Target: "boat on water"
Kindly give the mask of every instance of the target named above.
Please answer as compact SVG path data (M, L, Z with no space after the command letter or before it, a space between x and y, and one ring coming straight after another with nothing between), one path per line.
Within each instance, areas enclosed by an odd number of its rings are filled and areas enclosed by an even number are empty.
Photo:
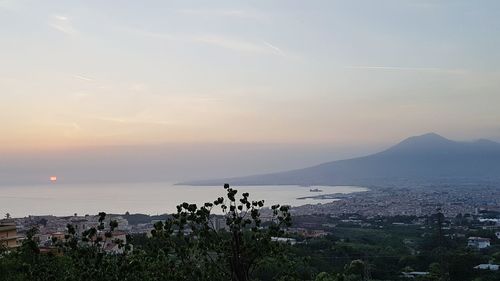
M315 189L310 189L310 192L322 192L324 191L317 188L313 188Z

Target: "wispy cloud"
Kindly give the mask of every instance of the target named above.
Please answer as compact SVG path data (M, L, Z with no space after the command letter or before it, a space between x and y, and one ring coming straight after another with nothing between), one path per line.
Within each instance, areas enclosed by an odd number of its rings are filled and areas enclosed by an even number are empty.
M138 124L141 125L159 125L163 126L167 125L171 125L174 123L170 122L163 121L157 120L153 120L136 117L129 118L109 117L95 117L97 118L92 118L92 119L100 121L110 122L122 124L127 125L127 124L132 125Z
M73 78L81 80L91 82L95 80L91 78L90 77L81 75L80 75L72 75Z
M142 29L134 27L118 27L117 30L144 37L159 39L176 40L180 39L179 36L176 36L172 34L161 32L156 32Z
M263 54L285 56L285 52L280 48L266 41L262 41L262 44L225 37L221 36L213 35L204 35L202 36L194 37L193 39L194 41L219 47L235 51L259 54Z
M195 41L212 45L232 50L245 52L258 53L268 53L270 50L262 45L260 45L249 42L234 39L230 38L213 35L205 35L199 36L194 38Z
M258 19L262 18L262 15L255 12L240 10L216 9L182 9L177 11L177 13L185 15L190 15L200 17L200 16L213 17L228 17L244 19Z
M73 35L77 33L76 29L73 26L69 17L62 15L52 15L50 19L48 25L58 31L63 33L67 35Z
M277 54L281 55L282 56L286 56L285 52L280 48L266 41L263 42L263 43Z
M351 69L368 70L394 71L406 71L427 72L446 73L453 74L464 74L466 71L462 69L445 68L431 67L419 67L397 66L370 66L363 65L359 66L346 66L345 68Z
M146 110L139 111L134 114L129 114L125 116L94 116L89 118L100 121L115 123L126 125L133 125L137 124L142 125L140 124L147 125L172 125L173 123L160 118L153 113L149 110L145 109Z
M122 30L139 36L162 40L163 39L175 42L179 42L183 44L200 43L239 52L269 55L276 55L284 57L289 57L289 54L279 47L265 40L255 41L244 40L216 34L202 34L198 35L162 33L149 31L136 28L124 28Z
M78 122L70 121L66 122L62 121L56 121L54 122L50 122L50 125L58 127L60 132L62 132L64 137L68 137L69 138L73 137L77 137L83 130L79 123Z

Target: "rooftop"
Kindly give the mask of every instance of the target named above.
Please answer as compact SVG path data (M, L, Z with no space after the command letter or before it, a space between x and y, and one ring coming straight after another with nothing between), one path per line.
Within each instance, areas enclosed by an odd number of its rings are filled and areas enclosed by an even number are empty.
M468 240L472 240L483 241L488 241L489 243L490 239L489 238L475 237L469 237Z
M0 232L7 231L16 230L16 225L0 225Z

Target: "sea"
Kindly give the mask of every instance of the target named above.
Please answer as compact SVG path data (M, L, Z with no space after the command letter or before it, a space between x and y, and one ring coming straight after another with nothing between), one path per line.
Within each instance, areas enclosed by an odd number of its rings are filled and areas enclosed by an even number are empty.
M177 205L185 202L199 204L211 202L226 194L222 186L186 186L163 182L154 182L152 183L87 183L83 184L55 183L32 185L0 186L0 216L8 213L13 217L22 217L32 215L54 215L58 216L96 214L101 211L109 213L120 214L127 212L154 215L175 212ZM232 187L238 190L238 195L248 191L250 200L265 200L265 206L277 204L296 206L331 202L338 199L330 198L309 198L321 195L340 193L344 194L367 191L367 188L354 186L319 186L309 187L284 185L270 186L246 186ZM322 192L311 192L310 188L317 188Z

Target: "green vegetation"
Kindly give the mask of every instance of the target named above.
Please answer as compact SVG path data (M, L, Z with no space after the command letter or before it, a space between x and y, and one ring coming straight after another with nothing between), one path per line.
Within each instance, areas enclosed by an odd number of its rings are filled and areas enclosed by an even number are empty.
M362 220L354 215L343 218L333 218L326 216L312 216L294 217L293 226L312 223L333 231L326 236L310 238L285 230L293 224L288 207L276 205L263 211L264 201L251 201L247 192L238 197L238 191L225 185L227 196L200 206L184 203L178 206L176 213L156 223L150 235L135 235L122 241L113 236L113 230L118 226L115 220L105 225L106 213L99 213L99 226L77 233L72 225L68 225L66 238L60 241L54 240L54 247L49 251L38 247L34 239L36 229L31 230L18 250L9 252L5 248L0 250L0 281L29 280L222 280L246 281L251 280L272 280L351 281L360 280L481 281L500 280L499 272L472 269L478 264L491 262L500 263L500 247L492 230L464 228L463 233L449 228L450 223L439 213L429 218L400 217L363 219L363 224L355 223ZM468 235L492 237L492 247L482 250L474 250L466 247ZM295 238L296 244L272 242L272 237L285 237ZM121 251L112 253L105 250L106 241L114 241ZM413 279L404 278L402 272L428 272ZM460 225L465 223L460 215L453 223ZM216 208L223 213L224 217L212 215ZM135 215L138 220L146 219ZM417 219L422 223L414 224Z
M271 242L271 237L281 236L285 233L282 229L292 224L288 206L273 205L271 215L264 223L259 210L264 206L264 201L249 201L249 193L243 193L240 198L236 197L238 191L226 185L227 198L218 198L201 206L185 203L177 206L177 213L165 221L156 223L150 239L145 239L143 244L133 249L124 241L116 241L123 250L118 254L112 254L104 250L107 240L115 239L112 234L117 225L116 221L110 221L108 229L104 224L106 213L99 213L99 225L80 234L76 233L75 228L71 225L67 226L67 234L64 241L55 241L57 246L54 251L42 253L33 239L36 229L30 232L18 251L3 252L0 258L0 280L13 280L230 280L247 281L255 270L262 266L265 259L274 259L282 254L281 245ZM212 209L217 207L224 213L226 230L218 231L212 220Z

